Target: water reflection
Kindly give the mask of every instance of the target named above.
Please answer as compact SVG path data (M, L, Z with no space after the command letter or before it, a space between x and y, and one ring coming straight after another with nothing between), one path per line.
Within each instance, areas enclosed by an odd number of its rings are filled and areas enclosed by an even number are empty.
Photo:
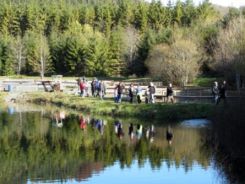
M173 136L173 132L170 126L169 125L166 131L166 140L167 140L169 145L173 144L172 143Z
M66 116L65 111L61 111L57 110L54 114L53 116L54 116L55 121L55 125L60 128L64 127L63 126L63 120L64 120Z
M197 129L178 126L171 127L171 130L174 134L174 140L169 147L169 139L166 140L166 133L169 130L167 126L162 126L150 125L143 122L105 119L84 114L74 114L68 115L67 111L59 110L51 110L53 111L35 112L23 112L21 117L18 113L10 114L6 112L1 112L0 119L0 173L5 173L0 176L0 183L22 183L39 181L44 182L59 182L92 180L96 181L96 177L105 177L100 171L114 168L110 173L112 176L117 170L117 165L122 170L128 169L136 173L143 167L149 178L154 177L154 171L161 172L166 169L170 170L176 174L176 180L171 183L178 183L179 169L177 168L182 168L185 172L193 174L198 168L207 179L206 181L210 181L210 172L215 172L211 164L211 154L203 145L202 134L205 130L201 128ZM135 175L135 180L124 178L123 183L131 183L137 181L138 175ZM154 178L154 181L162 182L165 178L158 175L158 178ZM54 120L56 126L52 126Z
M118 120L117 119L114 123L114 129L115 133L119 139L123 139L122 138L124 135L123 127L122 123Z

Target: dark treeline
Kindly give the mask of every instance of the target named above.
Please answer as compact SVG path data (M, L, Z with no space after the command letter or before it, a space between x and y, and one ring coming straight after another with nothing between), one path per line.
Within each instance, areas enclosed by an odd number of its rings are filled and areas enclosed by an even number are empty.
M43 0L39 1L35 0L4 0L0 2L0 75L24 74L28 75L61 74L66 75L107 76L130 75L134 74L142 76L148 72L151 57L149 57L150 52L156 45L165 44L170 45L183 38L187 39L187 32L192 41L196 40L194 46L191 42L192 49L204 54L204 56L195 60L199 67L202 66L203 71L207 70L209 63L214 57L214 47L217 45L216 40L220 24L225 25L233 17L237 16L237 10L230 11L229 16L221 17L207 0L198 6L195 6L191 0L187 0L184 2L178 1L173 5L170 0L168 5L164 6L158 1L153 1L149 3L139 0ZM177 43L175 48L186 48L185 41L181 44ZM191 78L196 75L188 74L187 78ZM189 57L194 58L195 52ZM148 64L145 64L146 59Z

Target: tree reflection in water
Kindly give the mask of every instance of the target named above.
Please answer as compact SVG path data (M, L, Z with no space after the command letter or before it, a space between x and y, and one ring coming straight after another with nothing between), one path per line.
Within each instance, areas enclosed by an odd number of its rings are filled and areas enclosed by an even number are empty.
M21 114L15 113L11 115L6 112L1 112L0 121L0 173L5 173L0 176L0 183L25 183L28 179L34 181L39 179L42 181L65 180L73 178L79 181L85 180L90 177L92 173L101 171L106 167L112 165L117 161L120 161L121 168L130 167L134 160L138 161L139 166L143 166L148 159L152 168L160 168L165 160L169 168L184 166L187 173L192 168L193 164L197 162L206 169L210 164L210 154L203 146L201 135L205 130L201 128L197 129L177 126L172 128L174 135L174 142L169 146L166 136L167 126L151 126L147 125L143 122L136 122L112 121L99 118L93 118L87 115L68 115L61 120L63 124L62 128L58 128L52 125L53 116L48 113L32 112L26 112ZM129 131L130 122L132 123L134 136ZM116 131L115 125L121 124ZM57 111L55 113L61 113Z

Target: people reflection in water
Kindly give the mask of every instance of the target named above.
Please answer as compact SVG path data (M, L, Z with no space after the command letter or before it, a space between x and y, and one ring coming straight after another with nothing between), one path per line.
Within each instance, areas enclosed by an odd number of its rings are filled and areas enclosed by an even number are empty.
M130 123L129 129L128 133L131 140L134 138L134 128L132 123Z
M118 134L118 127L120 123L117 119L114 123L114 130L115 134Z
M124 135L122 124L120 121L116 120L114 124L114 126L115 134L121 139Z
M80 128L83 130L85 130L87 126L86 120L85 119L83 115L80 115L79 121L80 123Z
M154 140L155 132L155 128L153 124L148 128L147 127L146 134L146 138L150 140L150 142L153 142Z
M143 130L143 126L140 124L137 125L136 134L136 135L139 140L142 136Z
M91 123L91 127L95 128L96 120L95 118L91 118L90 125Z
M170 146L172 144L173 134L173 133L170 126L169 125L166 131L166 139L168 142Z
M103 135L104 131L104 121L100 119L97 119L95 122L95 127L97 128L101 135Z
M104 132L105 121L101 119L98 119L92 118L90 122L91 126L95 129L97 129L100 133L102 136Z
M60 128L63 127L63 121L65 118L65 112L63 111L56 111L55 116L56 126Z
M122 126L121 122L118 126L118 137L121 139L124 135L123 129Z

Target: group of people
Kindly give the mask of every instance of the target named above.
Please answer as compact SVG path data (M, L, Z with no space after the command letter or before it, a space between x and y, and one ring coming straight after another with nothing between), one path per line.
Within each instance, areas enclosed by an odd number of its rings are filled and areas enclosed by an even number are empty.
M138 140L142 138L143 136L151 142L155 141L154 140L155 135L156 135L155 127L152 123L149 127L143 127L143 125L141 124L134 125L133 123L130 123L128 127L128 135L130 139L130 140L134 140L135 137ZM88 127L88 125L89 125L96 130L102 135L104 134L104 129L106 125L106 121L105 121L101 119L97 119L93 118L91 120L89 114L88 116L80 115L79 118L79 126L81 130L85 131ZM66 117L66 113L63 111L59 111L57 110L54 114L55 125L59 128L63 128L63 122ZM117 120L114 123L114 132L119 139L123 138L125 134L124 135L123 125L121 121ZM166 139L171 146L173 136L173 132L169 126L166 131Z
M137 103L141 103L143 100L143 96L145 96L145 103L155 103L155 99L156 89L155 85L151 82L150 82L148 87L145 89L141 89L143 88L139 85L138 84L135 88L132 83L127 90L128 90L128 101L133 104L134 98L135 95ZM115 97L115 101L116 103L120 103L122 98L123 91L126 89L124 85L120 82L119 83L115 88L114 97ZM170 102L174 103L174 95L173 88L171 83L170 82L166 90L167 102L172 101Z
M215 81L213 86L212 88L212 92L214 99L214 101L216 105L219 104L219 103L222 99L226 104L226 81L224 81L219 85L217 81Z
M155 133L155 129L154 125L149 126L151 127L143 128L143 125L139 124L136 125L136 127L132 124L134 123L130 123L129 127L128 128L128 135L132 141L133 140L135 136L138 139L140 139L143 135L152 142L154 139ZM122 123L121 122L117 120L114 124L114 129L115 133L120 139L125 135L123 129Z
M141 124L133 125L135 124L131 123L130 124L128 127L128 135L130 139L130 140L134 140L135 137L138 140L142 138L143 136L151 142L155 141L154 140L155 135L156 135L155 127L152 123L149 127L143 127L143 125ZM123 138L125 134L124 132L122 123L120 121L116 120L114 123L114 131L118 138L121 139ZM172 130L170 126L168 126L166 130L166 135L165 133L166 141L167 139L169 146L170 144L171 146L174 135Z
M115 86L114 91L114 101L117 103L121 103L123 94L127 94L127 98L130 103L134 103L134 98L136 98L137 103L141 103L144 99L146 104L147 103L155 103L156 86L155 88L155 86L151 81L146 89L142 89L142 87L138 84L136 87L131 83L127 89L124 84L120 82ZM80 96L83 97L87 96L87 97L91 96L96 97L100 97L100 99L104 99L107 90L106 85L104 81L101 81L96 78L95 77L89 85L89 83L85 78L85 77L77 79L80 92ZM174 104L174 98L172 85L170 82L169 84L166 91L168 102L170 101Z
M142 89L142 87L138 84L136 87L131 83L127 89L122 82L119 82L114 89L114 101L117 103L121 103L123 94L127 94L127 98L130 103L132 103L136 100L133 99L136 98L137 103L142 103L143 99L145 100L145 103L150 103L154 104L155 102L156 87L155 86L151 81L146 89ZM78 80L78 84L80 89L80 96L84 97L87 96L100 97L100 99L104 99L104 98L106 94L106 86L105 82L98 80L95 77L89 85L88 81L84 78ZM212 93L214 97L214 100L215 104L219 104L220 101L223 100L226 102L226 81L224 81L219 85L217 81L215 81L213 86L212 87ZM172 83L169 83L166 89L166 92L167 102L175 103L173 87ZM90 92L89 88L90 90L91 88L91 94Z
M106 86L104 82L97 79L96 78L94 79L93 80L90 85L91 85L91 93L90 95L89 86L89 82L84 78L80 79L78 79L78 83L80 90L80 96L84 97L87 96L87 97L91 95L91 96L96 97L100 97L100 99L103 99L106 93Z
M100 119L95 119L93 118L90 120L89 116L86 116L80 115L79 119L80 129L84 131L87 129L87 125L91 125L92 128L93 126L93 128L98 130L101 135L103 135L104 131L104 126L105 128L106 122L104 120Z

